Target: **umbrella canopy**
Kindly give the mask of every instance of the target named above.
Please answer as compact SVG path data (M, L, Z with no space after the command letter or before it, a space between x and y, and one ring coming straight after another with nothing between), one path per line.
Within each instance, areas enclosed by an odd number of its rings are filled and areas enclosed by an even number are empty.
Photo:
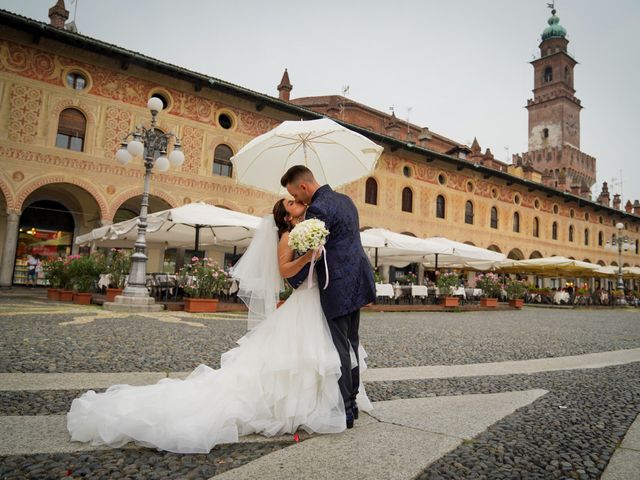
M619 267L611 265L612 266L602 266L594 272L595 276L604 277L617 277L619 271ZM640 278L640 267L623 267L622 270L623 278L628 279L636 278Z
M595 272L601 267L599 265L567 258L560 256L523 260L506 260L498 266L499 270L506 273L510 273L533 274L541 276L551 276L555 277L572 276L582 276L587 277L596 276Z
M148 214L146 238L148 242L164 242L173 247L185 246L198 248L202 245L209 245L214 244L236 246L247 246L260 221L259 217L229 210L200 202L189 204L176 208ZM138 217L111 225L98 228L84 235L78 236L75 243L82 245L95 241L115 240L124 238L135 240L137 233Z
M335 188L372 174L383 148L361 135L327 118L317 120L305 121L285 121L274 129L252 140L231 158L238 182L259 189L277 194L283 191L280 181L283 174L293 165L304 165L310 169L320 184L328 184Z
M505 260L506 255L486 249L451 240L444 237L431 237L426 240L432 240L452 249L452 254L442 254L438 255L437 262L437 267L481 270L489 270ZM427 261L423 262L424 266L432 268L436 266L435 254Z
M449 246L445 245L440 242L436 242L430 239L423 239L407 235L396 233L385 229L377 228L373 228L361 232L361 240L364 247L369 250L370 257L376 256L380 263L387 265L392 265L398 267L402 267L411 263L423 261L428 256L432 256L436 254L453 254L453 249Z

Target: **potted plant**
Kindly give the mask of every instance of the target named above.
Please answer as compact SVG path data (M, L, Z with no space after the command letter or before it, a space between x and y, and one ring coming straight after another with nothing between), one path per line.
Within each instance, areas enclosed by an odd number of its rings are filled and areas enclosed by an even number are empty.
M60 295L63 278L66 275L64 261L59 257L48 260L44 262L43 267L44 274L51 288L47 288L47 297L51 300L60 300Z
M416 274L412 272L408 272L405 276L405 282L406 280L407 284L412 285L417 284L417 276Z
M509 305L520 310L523 306L524 302L524 296L527 288L525 282L517 279L508 278L506 282L505 288L509 301Z
M445 294L450 294L452 289L458 286L460 281L458 275L452 272L451 272L438 275L436 284L440 292L445 292ZM459 298L454 296L446 295L443 298L443 307L457 307L459 304Z
M184 286L184 290L188 297L185 297L185 312L213 312L217 311L218 300L216 297L224 286L228 278L227 274L220 268L218 264L211 259L205 257L201 261L197 256L193 256L190 264L185 265L180 271L181 282Z
M497 300L501 290L501 284L498 275L491 273L484 274L476 275L476 284L478 288L482 289L483 293L481 300L481 306L488 307L497 307Z
M109 285L106 290L106 302L114 302L116 296L121 294L125 286L131 265L131 251L113 248L111 251L111 257L106 270L109 275Z
M71 279L75 292L73 299L74 303L87 305L91 303L92 295L92 290L94 290L96 281L98 280L100 274L104 267L104 261L102 255L95 254L90 255L74 256L68 264L69 275Z
M73 284L70 271L70 266L71 262L80 257L79 255L68 255L63 261L63 265L61 270L60 285L59 300L66 302L73 302Z

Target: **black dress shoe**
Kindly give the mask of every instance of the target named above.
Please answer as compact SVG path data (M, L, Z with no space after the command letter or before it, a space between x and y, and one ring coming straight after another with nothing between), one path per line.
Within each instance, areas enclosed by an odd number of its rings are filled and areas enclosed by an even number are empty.
M347 429L349 429L353 428L354 424L354 417L353 413L351 409L350 409L346 411L346 425Z
M359 416L359 410L357 404L354 403L352 407L352 411L354 420L357 420Z

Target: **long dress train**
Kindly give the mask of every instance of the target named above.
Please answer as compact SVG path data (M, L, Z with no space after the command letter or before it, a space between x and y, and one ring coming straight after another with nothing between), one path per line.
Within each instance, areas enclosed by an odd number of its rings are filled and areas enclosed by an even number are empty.
M200 365L185 379L163 379L156 384L144 386L113 385L104 393L89 391L74 400L67 415L67 427L73 441L118 447L132 441L146 446L179 453L207 453L217 444L236 442L239 436L255 433L270 436L294 432L299 429L312 433L338 433L346 428L344 404L339 391L340 361L320 305L318 288L316 284L308 288L304 286L295 291L283 305L238 341L238 346L222 355L220 370ZM368 411L371 407L361 384L358 403L361 410ZM361 372L365 369L365 352L360 350Z

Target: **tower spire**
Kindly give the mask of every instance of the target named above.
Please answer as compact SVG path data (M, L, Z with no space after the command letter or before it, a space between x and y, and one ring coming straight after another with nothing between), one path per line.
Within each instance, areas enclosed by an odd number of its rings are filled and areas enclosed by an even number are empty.
M280 83L277 88L279 92L279 99L288 102L290 99L290 93L293 87L290 82L288 72L286 67Z
M50 25L56 28L64 29L65 23L69 16L69 11L65 7L64 0L58 0L56 4L48 10L48 15L50 19Z

